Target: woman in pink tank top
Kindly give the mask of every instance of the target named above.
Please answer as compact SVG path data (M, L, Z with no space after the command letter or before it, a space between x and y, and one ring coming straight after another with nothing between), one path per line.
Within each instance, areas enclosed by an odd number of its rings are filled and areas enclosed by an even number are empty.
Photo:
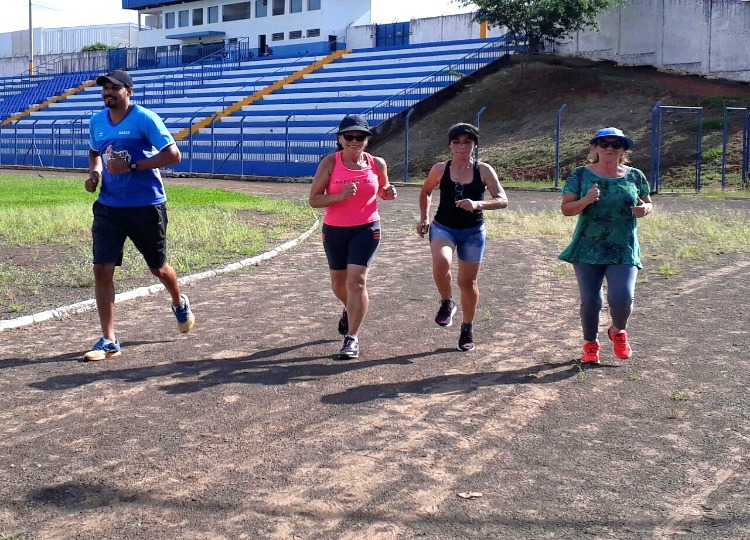
M386 163L382 158L375 157L365 151L372 133L367 122L361 115L348 115L340 122L337 134L337 151L326 156L321 160L311 186L309 203L313 208L326 208L322 232L322 237L330 271L332 291L344 306L337 330L345 337L338 359L351 359L359 357L359 342L357 334L368 310L369 298L366 286L369 269L379 246L381 231L377 202L378 195L384 200L395 200L397 190L389 182Z

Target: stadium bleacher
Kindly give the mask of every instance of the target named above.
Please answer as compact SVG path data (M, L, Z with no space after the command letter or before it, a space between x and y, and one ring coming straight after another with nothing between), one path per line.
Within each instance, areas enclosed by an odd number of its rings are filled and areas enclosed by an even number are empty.
M144 105L159 114L178 141L184 158L174 171L272 176L304 176L313 174L320 157L333 149L335 128L343 115L350 113L364 114L373 127L513 50L503 38L449 42L340 52L334 57L260 58L230 67L196 65L175 69L152 69L131 71L135 86L133 102ZM0 163L72 167L87 167L89 116L102 108L100 88L92 85L20 118L0 126ZM53 88L47 79L22 101L15 100L15 107L29 107L70 89L82 74L61 77ZM308 66L325 64L312 72ZM5 96L1 106L13 96Z

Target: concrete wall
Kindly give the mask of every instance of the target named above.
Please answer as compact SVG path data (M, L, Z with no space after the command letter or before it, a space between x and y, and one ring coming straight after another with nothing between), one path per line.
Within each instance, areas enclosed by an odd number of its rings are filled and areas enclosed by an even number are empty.
M624 65L647 65L702 75L750 82L750 2L739 0L631 0L628 4L600 16L601 31L582 31L562 40L556 48L557 53L576 55L594 59L612 60Z
M472 21L472 13L460 14L410 20L409 44L430 43L444 41L455 41L480 38L480 25ZM353 25L347 29L346 40L347 48L353 49L370 48L376 47L376 25L369 24L359 26ZM505 32L499 28L492 28L487 32L487 37L501 37Z

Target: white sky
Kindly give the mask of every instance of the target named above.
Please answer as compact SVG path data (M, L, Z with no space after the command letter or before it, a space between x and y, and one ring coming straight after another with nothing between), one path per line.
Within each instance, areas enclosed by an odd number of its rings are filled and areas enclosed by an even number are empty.
M122 10L122 0L31 0L32 22L34 28L51 28L107 24L127 22L137 22L135 10ZM372 20L376 23L388 23L396 21L406 21L411 19L472 11L451 0L372 0ZM29 30L29 0L2 0L2 8L0 20L0 33L18 30Z

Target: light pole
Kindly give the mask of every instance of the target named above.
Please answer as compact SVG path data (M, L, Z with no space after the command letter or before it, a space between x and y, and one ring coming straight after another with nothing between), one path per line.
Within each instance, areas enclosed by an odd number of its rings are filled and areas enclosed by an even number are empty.
M33 60L34 52L33 37L32 14L32 4L31 0L29 0L29 48L30 52L29 61L29 75L31 78L34 74L34 67Z

